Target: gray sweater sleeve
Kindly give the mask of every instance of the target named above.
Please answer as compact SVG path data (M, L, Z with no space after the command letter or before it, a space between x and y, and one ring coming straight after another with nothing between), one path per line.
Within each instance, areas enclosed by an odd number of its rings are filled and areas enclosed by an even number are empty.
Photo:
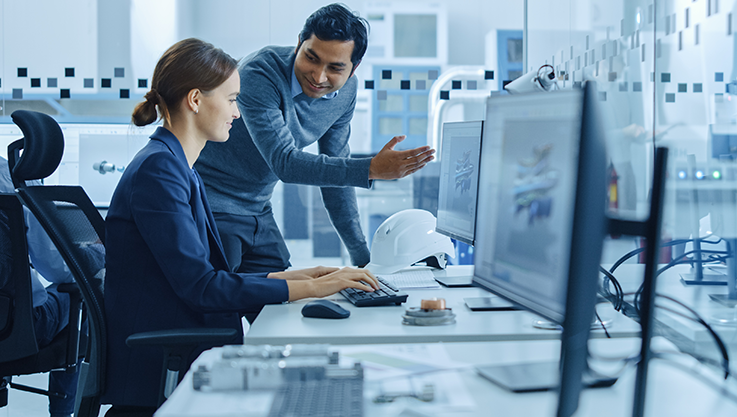
M364 266L370 262L370 253L360 223L355 190L351 187L321 187L323 201L332 223L339 234L351 257L352 264L356 266ZM354 106L351 106L350 114L346 114L335 124L329 130L318 142L319 152L326 155L338 157L344 157L350 154L348 139L350 135L350 123Z

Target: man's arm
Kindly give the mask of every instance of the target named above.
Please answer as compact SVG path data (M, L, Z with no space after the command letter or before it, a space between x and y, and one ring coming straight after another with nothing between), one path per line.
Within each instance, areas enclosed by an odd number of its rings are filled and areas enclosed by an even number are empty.
M370 158L357 158L339 157L326 154L316 155L299 149L293 133L288 126L282 109L282 100L291 101L291 96L283 97L271 77L276 75L269 74L267 68L254 68L242 73L241 88L245 93L239 95L237 99L243 120L257 148L272 171L285 183L295 183L320 186L350 186L367 188L370 186L369 175ZM350 122L356 97L349 107L350 111L343 112L337 124L344 125L343 120ZM284 103L283 107L287 109L292 103Z
M370 262L370 252L366 242L364 234L361 227L356 198L355 189L350 187L322 187L321 190L324 204L333 225L346 247L350 255L352 264L360 267L364 266Z
M55 283L69 283L73 282L73 275L63 260L61 255L39 222L28 209L24 207L24 211L27 229L26 233L29 253L31 262L34 269L48 281Z
M435 151L426 146L406 151L395 151L394 146L403 140L403 136L394 137L374 158L331 157L326 154L315 155L297 148L294 133L289 129L283 110L291 106L292 97L287 90L281 92L272 77L278 76L267 66L255 66L241 73L241 91L245 92L239 95L237 100L242 117L241 118L261 155L275 175L285 183L296 183L320 186L349 186L370 188L370 179L394 179L401 178L416 171L432 160ZM355 79L351 79L354 85L351 92L347 86L340 91L344 94L351 94L351 102L335 125L343 125L350 122L355 104Z
M322 187L321 191L324 204L333 225L346 247L351 257L352 264L356 266L363 266L370 262L370 253L360 223L355 190L351 187ZM321 154L338 157L350 157L349 141L350 135L350 124L353 114L353 106L350 112L343 115L318 142L318 149Z

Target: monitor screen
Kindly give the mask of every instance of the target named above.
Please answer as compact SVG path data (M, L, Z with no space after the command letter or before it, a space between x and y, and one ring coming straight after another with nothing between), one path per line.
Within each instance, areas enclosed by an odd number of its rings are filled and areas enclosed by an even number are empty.
M436 231L443 234L473 246L477 204L477 194L479 178L479 166L481 153L482 121L471 122L462 122L444 123L440 156L440 179L438 195L438 206Z
M488 100L481 174L479 212L493 215L479 216L478 225L479 235L475 250L475 279L495 292L560 324L563 319L573 218L579 136L581 127L581 92L568 90L553 94L493 97Z
M488 367L478 369L482 376L509 387L509 379L521 389L540 389L540 382L528 376L547 374L559 389L559 415L571 415L576 409L584 375L592 379L585 384L601 384L586 368L588 333L593 321L602 247L606 229L606 159L602 126L596 114L597 91L593 83L587 82L584 90L577 89L525 95L497 96L488 99L482 151L478 213L476 232L474 283L562 326L561 361L553 364L523 364L510 370Z

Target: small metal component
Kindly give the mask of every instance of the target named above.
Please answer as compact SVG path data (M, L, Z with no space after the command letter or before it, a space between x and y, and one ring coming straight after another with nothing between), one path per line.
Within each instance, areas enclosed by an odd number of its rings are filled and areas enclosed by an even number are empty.
M450 308L440 310L434 309L425 309L414 307L412 308L408 308L403 316L403 324L407 325L424 326L428 326L447 325L455 323L455 315Z
M430 299L425 299L421 300L421 304L420 308L430 310L444 310L446 307L445 299L441 298L434 298Z
M294 344L296 345L276 346L267 345L255 346L244 345L236 346L232 345L223 347L221 359L206 367L201 365L193 374L193 386L195 390L225 391L232 390L275 389L291 381L320 380L338 378L356 378L363 379L363 370L359 362L350 367L340 365L339 352L326 344Z
M93 164L93 169L97 171L101 174L103 175L109 172L114 172L116 169L115 165L106 161L107 160L103 160L103 161L96 163Z
M376 396L373 400L374 403L389 403L394 401L399 398L404 397L416 398L417 399L424 402L432 402L434 399L434 385L429 383L424 385L421 392L416 392L412 391L408 392L386 393L381 394Z

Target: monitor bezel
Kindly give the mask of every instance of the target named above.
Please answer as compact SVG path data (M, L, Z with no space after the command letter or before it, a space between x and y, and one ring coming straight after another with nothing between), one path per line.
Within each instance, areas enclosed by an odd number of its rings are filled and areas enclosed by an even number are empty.
M604 181L606 170L606 153L603 141L603 132L594 137L595 149L590 149L590 144L583 140L585 132L589 128L587 124L594 115L585 107L597 98L594 93L592 98L588 92L577 90L564 90L560 91L515 95L492 96L488 100L487 109L491 109L500 103L516 100L530 100L531 96L539 96L541 103L556 102L556 96L575 94L579 95L582 104L580 113L581 123L577 130L579 132L576 174L574 189L575 202L572 215L573 219L570 237L571 246L576 250L570 251L567 269L569 274L568 281L572 278L570 273L578 260L578 253L582 248L577 248L574 242L586 242L592 240L585 233L582 237L577 231L577 224L585 214L591 212L594 207L603 207L606 199L606 184L599 190L592 190L590 184L591 180L588 175L581 174L587 171L600 171L599 180ZM559 324L563 324L565 317L565 310L558 311L542 304L532 305L527 294L513 294L503 287L495 286L493 277L489 278L479 275L485 269L475 266L474 271L473 283L477 286L484 288L547 319ZM579 205L578 198L580 194L599 194L604 195L601 202ZM481 194L486 191L479 189L477 197L477 220L482 200ZM486 147L490 146L488 124L482 143L486 142ZM604 207L599 217L604 224L607 222ZM477 221L475 240L478 244L480 232ZM593 248L600 247L602 243L597 244L590 242ZM475 263L481 261L483 257L475 256ZM492 202L499 199L491 198ZM488 147L485 151L492 151Z
M443 122L443 134L441 140L441 148L440 155L443 155L444 146L446 146L446 128L456 128L466 126L475 128L478 123L479 127L479 156L475 194L476 192L474 215L473 230L471 233L472 237L470 238L458 234L443 227L438 225L440 222L440 188L438 191L438 213L435 231L458 241L474 246L476 240L475 236L478 213L479 200L478 195L480 179L480 171L481 157L483 150L484 124L484 120L476 120L472 121L452 122ZM442 164L447 163L440 159L441 168L439 181L442 181ZM443 186L441 183L439 187Z

